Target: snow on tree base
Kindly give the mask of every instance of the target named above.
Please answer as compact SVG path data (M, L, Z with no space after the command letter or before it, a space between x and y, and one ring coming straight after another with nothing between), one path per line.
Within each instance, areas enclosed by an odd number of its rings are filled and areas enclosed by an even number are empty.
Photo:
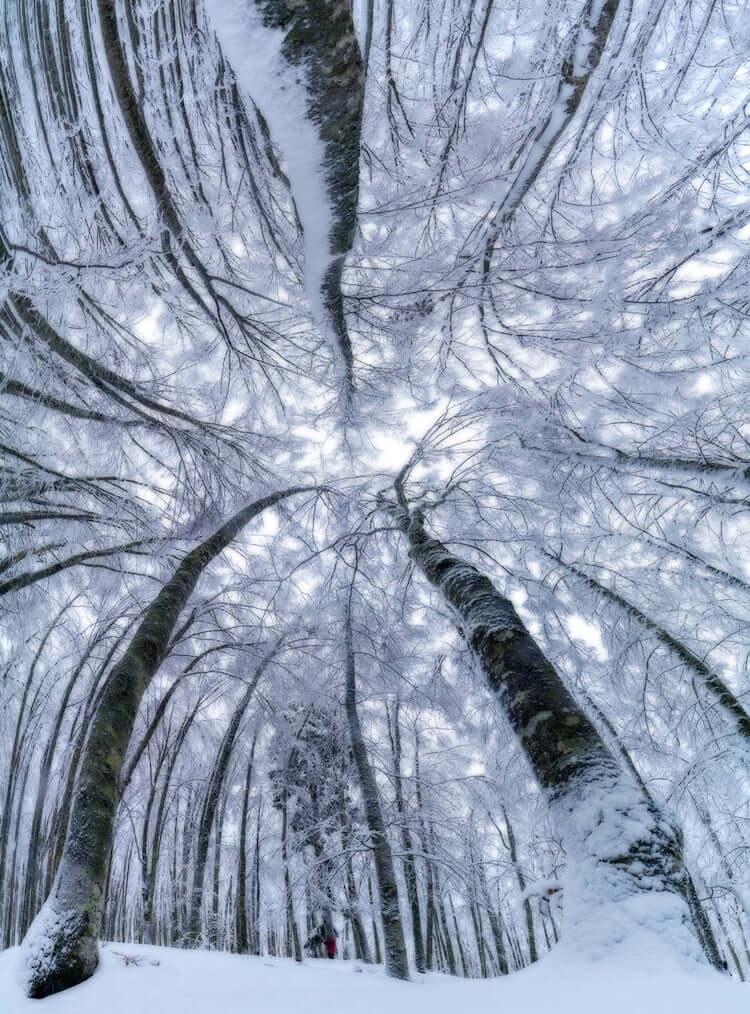
M496 1014L501 1010L517 1010L529 1014L675 1014L704 1014L708 1009L728 1014L746 1014L750 1000L750 986L680 957L656 935L631 938L629 951L595 961L583 959L564 943L533 967L507 977L489 980L465 980L431 972L406 983L387 978L382 967L364 967L354 962L309 960L300 966L287 959L268 957L256 958L213 952L187 951L130 944L102 944L100 966L89 981L46 1000L43 1008L58 1014L133 1014L142 1010L170 1014L352 1014L383 1014L453 1014L460 1005L476 1014ZM37 1001L27 998L17 977L23 951L16 948L0 953L0 993L3 1014L29 1014L40 1011ZM119 955L122 951L144 961L124 963Z
M705 959L696 936L684 892L686 885L679 833L666 814L657 809L623 772L603 772L599 779L588 778L551 803L551 810L562 832L568 857L563 893L563 936L567 947L581 956L597 960L621 953L648 954L652 946L693 963L702 963Z
M43 907L32 924L24 941L20 971L20 981L25 993L32 998L40 999L63 990L67 990L88 978L97 967L98 959L96 943L85 936L85 917L75 910L59 914L48 902Z

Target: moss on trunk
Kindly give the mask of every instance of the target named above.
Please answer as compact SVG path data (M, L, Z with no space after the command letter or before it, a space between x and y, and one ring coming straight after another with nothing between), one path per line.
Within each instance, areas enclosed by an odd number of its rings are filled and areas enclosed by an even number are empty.
M117 804L120 774L141 698L165 656L177 620L205 568L233 540L245 525L267 508L308 487L294 487L262 498L237 513L207 540L187 554L150 605L123 656L108 677L88 735L81 762L62 856L51 893L27 935L25 958L28 995L38 999L82 982L92 974L98 963L97 944Z

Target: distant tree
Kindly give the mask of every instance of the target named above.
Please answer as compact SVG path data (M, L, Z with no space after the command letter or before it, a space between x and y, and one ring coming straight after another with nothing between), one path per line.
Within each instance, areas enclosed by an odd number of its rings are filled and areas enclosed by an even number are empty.
M382 958L394 977L425 967L471 976L513 972L599 918L662 903L671 916L663 940L750 977L749 843L739 814L747 798L748 517L748 28L745 2L576 0L529 4L492 0L5 0L0 36L0 945L26 940L34 995L83 980L97 963L97 935L302 957L303 925L344 917L345 948ZM304 629L258 676L257 647ZM560 883L551 900L535 884Z

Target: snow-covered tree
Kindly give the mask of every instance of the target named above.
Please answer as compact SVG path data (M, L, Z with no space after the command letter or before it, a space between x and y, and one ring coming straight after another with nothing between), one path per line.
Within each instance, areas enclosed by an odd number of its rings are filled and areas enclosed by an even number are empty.
M96 967L98 936L301 955L306 924L339 922L342 950L384 961L393 976L438 967L455 974L500 975L534 961L562 935L588 953L642 933L745 978L750 972L747 882L750 857L743 821L750 743L748 504L748 16L741 0L512 2L481 0L6 0L0 23L0 489L3 547L0 559L0 942L25 940L30 994L42 996L83 980Z

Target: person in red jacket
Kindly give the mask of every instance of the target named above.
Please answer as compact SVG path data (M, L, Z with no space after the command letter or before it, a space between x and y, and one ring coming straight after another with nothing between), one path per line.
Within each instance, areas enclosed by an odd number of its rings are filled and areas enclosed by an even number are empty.
M334 959L336 955L336 940L335 936L331 935L326 938L325 944L327 955L329 959Z

